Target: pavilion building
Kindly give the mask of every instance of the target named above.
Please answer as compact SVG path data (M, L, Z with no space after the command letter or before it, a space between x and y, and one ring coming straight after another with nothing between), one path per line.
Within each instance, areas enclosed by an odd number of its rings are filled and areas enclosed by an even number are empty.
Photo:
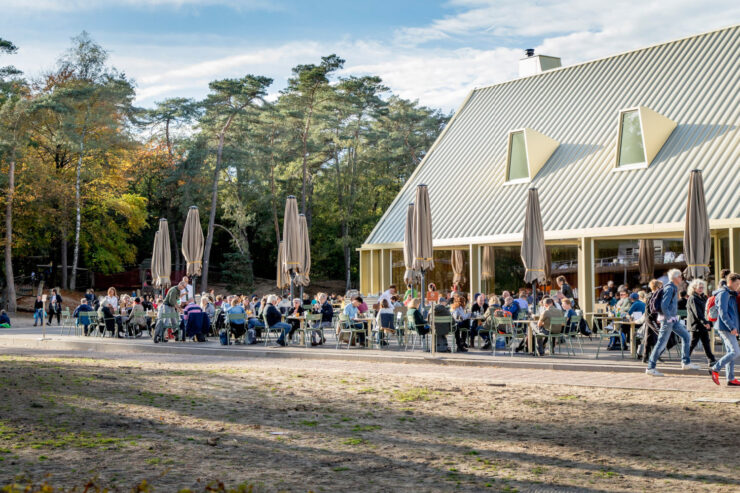
M403 237L408 202L413 202L417 184L427 184L429 189L436 268L427 275L441 289L448 289L452 283L451 251L463 250L465 259L463 290L473 293L514 289L524 284L520 253L527 191L531 186L538 189L552 278L564 274L577 289L580 306L590 312L600 287L608 279L634 286L637 282L638 239L654 239L656 277L671 267L685 267L682 245L690 170L702 169L712 242L711 271L715 278L722 267L740 272L740 24L726 28L562 68L558 58L534 54L530 49L520 63L520 78L471 91L360 248L360 292L376 295L392 283L403 285ZM493 247L493 270L481 276L483 248Z

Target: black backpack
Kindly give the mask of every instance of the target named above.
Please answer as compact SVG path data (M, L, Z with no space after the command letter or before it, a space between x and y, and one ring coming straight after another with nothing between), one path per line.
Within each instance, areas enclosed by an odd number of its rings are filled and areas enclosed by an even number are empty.
M654 293L651 297L649 303L650 312L655 315L662 314L662 308L661 306L665 288L661 288L661 289Z

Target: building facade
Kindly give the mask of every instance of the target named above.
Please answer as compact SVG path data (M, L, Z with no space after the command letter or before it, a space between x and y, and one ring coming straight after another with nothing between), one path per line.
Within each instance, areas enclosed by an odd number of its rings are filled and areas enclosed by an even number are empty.
M580 306L590 311L599 286L607 277L633 284L638 239L655 240L656 270L680 265L689 176L692 169L702 169L713 248L711 268L715 276L722 267L740 271L740 81L740 25L574 65L556 68L559 63L532 61L533 54L522 59L528 76L471 91L360 249L360 291L374 295L392 283L402 284L402 247L407 204L413 201L417 184L429 185L436 267L429 277L441 288L447 288L452 275L449 261L451 250L463 250L466 262L464 289L471 292L496 292L522 285L523 270L519 256L528 187L538 188L546 241L552 256L552 277L562 272L578 289ZM484 247L493 247L495 271L481 277Z

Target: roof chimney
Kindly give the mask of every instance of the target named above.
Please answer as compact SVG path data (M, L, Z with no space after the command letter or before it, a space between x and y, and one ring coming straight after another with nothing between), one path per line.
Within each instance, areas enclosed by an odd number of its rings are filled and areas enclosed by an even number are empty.
M519 76L524 77L538 74L548 70L561 67L561 60L559 57L555 57L543 55L535 55L535 51L532 47L525 50L525 57L519 60Z

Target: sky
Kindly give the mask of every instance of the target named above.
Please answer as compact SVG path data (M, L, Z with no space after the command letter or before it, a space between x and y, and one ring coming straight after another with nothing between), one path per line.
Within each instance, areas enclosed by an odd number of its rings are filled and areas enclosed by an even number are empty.
M75 0L0 0L0 38L8 39L20 47L17 55L0 57L0 65L12 64L34 78L54 68L56 60L70 44L70 38L85 30L110 53L110 63L136 81L138 106L152 106L154 102L176 96L202 98L207 94L209 81L249 74L270 76L275 81L269 91L274 97L285 85L293 66L320 62L320 57L334 53L347 60L340 75L378 75L395 94L447 112L457 108L470 90L516 78L524 48L534 48L537 53L560 57L565 66L740 23L740 0L715 0L710 3L693 0L537 0L451 0L440 2L429 0Z

